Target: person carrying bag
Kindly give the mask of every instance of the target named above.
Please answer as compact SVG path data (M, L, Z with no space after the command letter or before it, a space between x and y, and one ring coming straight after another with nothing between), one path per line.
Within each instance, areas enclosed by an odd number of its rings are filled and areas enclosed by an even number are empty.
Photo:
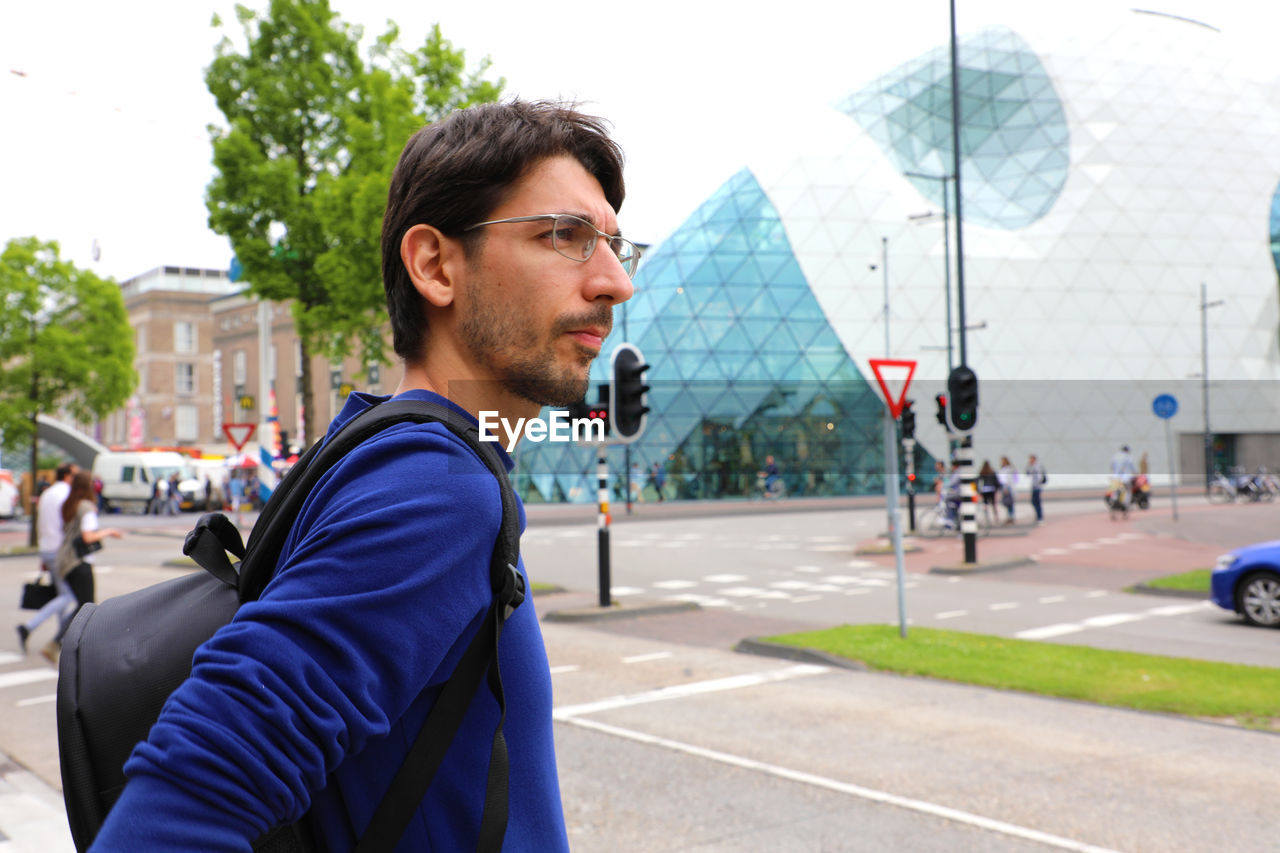
M96 497L89 472L79 471L73 476L70 492L62 507L64 526L64 536L56 557L54 571L75 596L76 609L95 598L95 583L92 568L92 554L102 548L102 540L108 537L121 538L123 532L114 528L99 528ZM53 663L57 663L63 636L71 620L67 619L55 637L42 648L42 654Z

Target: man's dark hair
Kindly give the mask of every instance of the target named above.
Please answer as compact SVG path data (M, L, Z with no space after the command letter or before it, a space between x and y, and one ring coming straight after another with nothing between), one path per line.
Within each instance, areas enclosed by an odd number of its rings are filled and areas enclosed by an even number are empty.
M70 462L65 462L60 464L55 471L55 481L61 481L72 474L76 467L74 463Z
M472 252L484 237L480 231L463 234L465 228L489 218L489 213L500 205L512 185L541 161L557 155L572 156L599 181L607 201L617 213L625 197L621 149L608 135L603 120L578 112L573 106L559 103L514 101L495 104L484 104L455 112L444 119L421 129L409 140L393 173L381 236L382 270L395 352L404 360L419 357L426 339L423 299L413 286L399 254L403 234L417 223L433 226L447 236L462 239L465 251Z

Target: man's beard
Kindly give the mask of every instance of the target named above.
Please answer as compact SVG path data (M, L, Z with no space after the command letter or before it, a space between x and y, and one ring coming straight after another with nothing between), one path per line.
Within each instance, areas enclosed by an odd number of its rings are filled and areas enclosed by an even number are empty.
M462 320L460 330L464 344L477 362L496 375L498 381L507 392L542 406L565 406L583 399L589 386L588 368L595 357L582 352L577 358L582 371L572 368L558 368L555 347L561 336L570 330L586 328L611 328L612 310L610 305L603 305L584 314L557 320L548 340L540 340L538 333L509 309L500 313L476 292L481 288L473 286L470 291L471 312ZM507 363L499 367L497 357L505 354Z

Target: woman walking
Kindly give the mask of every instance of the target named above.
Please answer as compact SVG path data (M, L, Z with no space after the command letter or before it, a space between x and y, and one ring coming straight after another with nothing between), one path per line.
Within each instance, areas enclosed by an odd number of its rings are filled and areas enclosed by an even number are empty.
M93 552L100 549L102 540L108 537L121 538L123 534L116 528L99 528L96 496L89 472L79 471L73 476L70 492L62 507L62 516L64 524L64 536L56 558L55 573L74 594L77 611L83 604L94 600L94 579L92 570ZM60 628L56 637L42 648L42 654L52 663L57 664L62 637L74 616L74 611Z
M1007 456L1002 456L1001 461L1001 467L997 475L1000 487L1001 501L1008 513L1004 525L1013 525L1015 521L1015 488L1019 478L1019 474Z

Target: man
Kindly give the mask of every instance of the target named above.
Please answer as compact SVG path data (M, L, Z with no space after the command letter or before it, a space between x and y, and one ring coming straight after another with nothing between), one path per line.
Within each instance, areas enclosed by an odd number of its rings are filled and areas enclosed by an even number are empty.
M350 850L362 834L432 705L491 604L489 564L501 518L499 483L470 448L441 424L400 424L365 442L330 471L305 504L267 589L196 653L192 676L172 695L151 733L125 766L129 781L94 850L242 850L275 823L298 820L307 809L325 850ZM510 421L583 398L590 366L612 325L612 307L631 297L637 249L619 238L616 215L624 196L620 151L597 120L553 104L510 103L469 108L422 130L409 141L394 172L382 231L383 274L396 352L405 362L397 397L443 401L474 421L483 410ZM507 704L505 735L511 765L505 850L568 850L554 754L549 667L532 601L524 601L507 620L499 650ZM498 708L490 690L481 687L398 850L475 850ZM375 397L352 394L329 433L371 405Z
M1043 465L1035 454L1030 454L1028 464L1025 472L1029 478L1031 493L1031 503L1036 516L1036 525L1043 522L1042 498L1041 494L1043 487L1047 481L1047 476Z
M1110 470L1112 478L1118 482L1122 488L1120 499L1121 504L1126 506L1131 495L1131 487L1133 479L1137 472L1137 467L1132 456L1128 445L1124 445L1110 460Z
M48 571L53 580L57 594L24 624L17 625L17 631L22 652L26 654L29 635L54 613L60 614L59 637L62 633L62 629L74 609L76 602L75 594L54 569L58 550L63 541L64 525L61 509L71 490L71 482L79 469L75 464L67 462L60 465L55 471L55 481L42 491L37 502L36 520L38 554L44 571Z

